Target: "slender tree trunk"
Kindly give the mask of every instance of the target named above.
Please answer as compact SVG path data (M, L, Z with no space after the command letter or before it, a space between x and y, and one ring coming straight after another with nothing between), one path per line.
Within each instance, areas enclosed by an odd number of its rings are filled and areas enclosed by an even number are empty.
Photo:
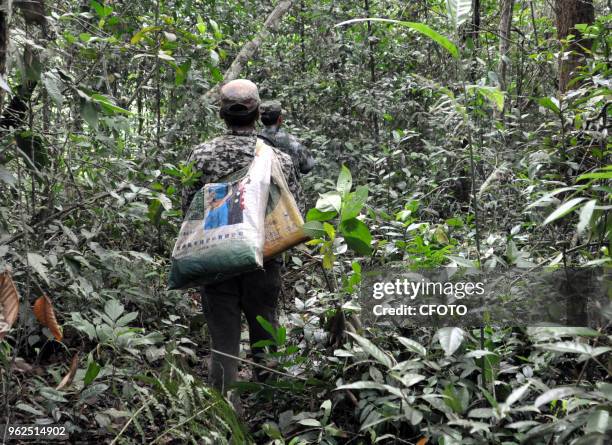
M500 40L499 49L499 55L500 59L499 66L499 77L500 85L503 90L507 90L507 82L508 58L510 43L509 37L510 35L512 20L512 13L514 4L514 0L502 0L500 5L501 11L501 16L499 26L499 36Z
M375 65L374 50L372 38L372 33L371 22L367 20L368 42L368 49L369 63L371 82L371 91L372 97L375 97L376 84L376 74ZM374 138L377 144L379 141L379 128L377 116L373 114L372 121L374 129ZM369 0L365 0L365 11L367 17L371 17Z
M480 26L480 0L472 0L472 10L473 12L472 17L471 36L475 46L477 46Z
M575 24L592 24L594 21L594 9L592 0L556 0L555 8L558 39L563 40L567 38L570 34L575 36L572 42L567 49L570 53L567 57L563 56L566 51L561 52L559 63L559 92L563 93L569 89L569 82L574 71L584 60L586 53L591 48L591 41L582 37L581 33L575 28Z
M6 82L6 78L5 76L9 35L9 23L11 15L12 5L12 0L0 0L0 79ZM3 108L4 94L5 93L4 88L0 87L0 112Z

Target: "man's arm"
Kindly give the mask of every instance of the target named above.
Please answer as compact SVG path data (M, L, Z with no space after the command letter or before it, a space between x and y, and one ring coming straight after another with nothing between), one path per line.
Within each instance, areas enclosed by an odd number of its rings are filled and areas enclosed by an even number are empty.
M301 186L296 174L296 170L291 157L278 149L273 149L275 153L280 161L282 168L284 174L290 191L294 197L299 208L302 213L304 212L304 201Z
M297 154L298 160L298 166L300 173L305 174L311 171L315 164L315 159L307 148L293 135L289 135L290 141L292 145L293 150L292 151Z

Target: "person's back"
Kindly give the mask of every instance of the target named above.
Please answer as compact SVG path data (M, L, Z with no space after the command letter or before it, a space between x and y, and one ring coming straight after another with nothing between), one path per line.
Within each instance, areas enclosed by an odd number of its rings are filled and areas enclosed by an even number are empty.
M241 312L245 314L248 324L251 350L257 361L263 349L252 346L258 341L269 339L271 335L257 322L257 316L261 316L272 324L276 324L276 311L281 284L280 262L274 259L266 262L262 270L245 273L227 280L203 286L201 290L203 310L209 329L213 351L209 373L211 384L224 393L237 377L237 360L240 350L241 326ZM253 159L257 137L255 126L259 113L259 97L256 85L249 81L241 79L229 82L221 90L221 116L229 127L228 132L194 148L189 159L202 174L198 182L183 191L183 208L185 213L195 193L206 183L218 182L223 178L249 166ZM290 156L274 148L275 153L281 162L290 189L298 201L301 192ZM241 201L238 191L223 190L209 199L228 206L227 218L232 218L231 208ZM210 224L215 224L217 220L211 220Z
M286 131L281 126L283 119L282 113L283 111L280 102L276 101L263 102L260 108L261 120L265 128L259 134L263 139L269 142L275 147L290 155L296 168L300 173L305 174L311 171L315 164L314 158L305 146L299 142L297 138Z

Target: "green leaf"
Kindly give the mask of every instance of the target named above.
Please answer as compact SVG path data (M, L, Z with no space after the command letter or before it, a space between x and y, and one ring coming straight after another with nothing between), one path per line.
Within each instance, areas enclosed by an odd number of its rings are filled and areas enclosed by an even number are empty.
M598 409L589 415L585 429L585 434L595 433L604 434L612 428L612 424L610 420L610 415L608 411L603 409Z
M328 193L321 194L316 204L316 209L322 212L327 212L334 211L340 214L341 206L341 196L337 191L327 192Z
M548 344L536 344L535 346L541 349L562 353L566 353L585 354L591 357L595 357L612 349L608 347L598 348L594 348L588 344L576 342L567 341L565 342L560 342Z
M354 333L346 331L346 333L353 337L365 352L375 359L377 361L389 369L394 366L393 359L384 352L369 340Z
M510 407L524 396L528 389L530 385L530 383L526 383L520 387L513 390L511 394L509 395L504 403L505 403L506 407Z
M184 84L186 79L187 79L188 73L191 67L191 61L189 58L188 60L179 65L176 69L175 74L175 85L179 86Z
M370 255L372 251L371 243L372 239L372 236L367 226L361 221L355 218L344 221L340 224L340 231L344 237L349 248L361 255Z
M477 268L477 263L473 261L459 256L447 255L445 256L450 260L454 262L459 266L469 268Z
M98 375L101 369L101 366L96 362L95 361L91 361L87 369L86 373L84 377L84 385L86 386L92 383Z
M574 198L566 202L561 205L553 212L546 218L542 225L544 226L566 215L572 211L578 204L587 199L582 197L583 198Z
M197 18L197 22L196 26L200 34L203 35L206 33L207 29L207 27L205 23L200 15L199 14Z
M580 234L585 230L589 223L593 214L595 207L597 203L597 200L589 200L583 207L580 213L580 217L577 229L578 234Z
M350 170L343 164L337 181L336 190L343 196L349 193L351 189L352 185L352 178Z
M62 84L58 77L55 74L46 72L42 77L42 81L44 85L47 92L51 98L58 108L63 104L64 97L61 91L61 86Z
M88 101L81 101L80 112L81 116L89 126L96 130L98 121L98 113L96 109L92 103Z
M461 328L455 327L446 327L438 330L437 334L439 342L444 351L446 356L450 356L459 348L462 343L464 339L465 333Z
M445 404L451 408L454 412L460 414L464 411L460 400L452 384L448 384L443 391L444 399Z
M37 409L32 406L25 403L16 403L15 408L33 415L39 417L45 417L45 414L41 411Z
M487 86L469 85L471 86L467 86L468 91L471 90L476 90L476 92L489 101L500 111L502 111L504 107L505 96L503 91L495 87Z
M325 231L330 240L332 241L335 239L336 233L334 227L330 224L326 222L323 223L323 228Z
M47 269L45 265L47 263L46 259L37 253L32 252L28 252L27 257L28 263L47 284L49 284L49 279L47 273Z
M147 34L155 31L159 31L162 29L161 26L148 26L150 27L145 27L140 30L132 37L130 42L134 45L141 41L145 36Z
M300 419L297 423L304 426L315 427L320 427L322 426L320 422L318 420L314 419L302 419L301 421Z
M434 239L440 244L449 244L449 240L445 230L444 229L441 225L438 225L434 231Z
M114 322L118 320L124 312L125 309L123 305L114 299L109 299L106 303L104 307L104 311L107 316Z
M102 383L98 383L84 389L80 396L80 401L85 401L88 399L96 397L100 395L106 391L110 387L107 385Z
M112 13L112 7L106 5L102 6L101 4L94 0L92 0L90 3L91 6L96 12L99 17L104 18L108 16Z
M355 218L359 215L368 198L368 187L364 186L359 186L355 192L348 194L345 199L342 205L341 221L344 221Z
M91 95L91 100L97 103L106 111L110 114L120 113L124 114L131 115L132 113L114 104L109 97L103 95L101 94L95 93Z
M448 51L453 57L458 59L460 56L457 47L446 37L440 34L425 24L416 22L410 22L378 18L361 18L359 19L353 19L339 23L340 24L334 25L337 27L350 24L369 21L391 23L410 28L424 35L432 40Z
M328 221L332 219L337 216L337 212L335 211L323 212L315 208L311 208L307 213L306 218L307 221Z
M426 349L422 345L415 341L404 337L398 337L397 340L405 347L409 350L418 354L424 357L426 356Z
M584 393L582 389L575 387L558 387L549 390L543 393L535 399L534 406L537 408L554 400L561 400L566 399L571 396Z
M538 98L538 104L552 111L557 114L558 114L562 113L559 107L559 102L556 98L548 97Z
M309 221L304 224L303 229L304 233L308 236L313 239L324 238L326 233L323 227L323 224L319 221Z
M607 170L609 171L597 172L593 172L587 173L580 175L577 179L577 181L581 181L587 179L604 179L602 180L612 179L612 171Z
M46 399L55 402L67 402L67 401L64 397L64 393L53 388L47 387L43 387L41 388L40 389L40 395Z
M267 331L276 342L277 340L277 333L276 329L270 322L260 315L259 314L256 318L257 322Z

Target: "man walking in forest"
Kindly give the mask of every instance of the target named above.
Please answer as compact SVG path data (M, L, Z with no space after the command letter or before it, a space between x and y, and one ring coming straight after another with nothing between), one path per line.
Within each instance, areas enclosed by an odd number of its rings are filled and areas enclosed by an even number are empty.
M241 310L245 315L248 323L251 348L255 361L261 361L262 349L253 347L258 341L271 338L255 317L260 316L276 325L276 309L281 286L280 264L279 260L270 260L264 264L263 270L252 271L222 282L206 285L201 288L202 304L211 339L212 348L220 352L212 354L209 370L209 377L212 385L224 394L236 379L238 363L234 357L239 356L241 332ZM220 91L221 99L220 117L224 120L228 128L226 133L194 148L189 158L202 173L199 182L183 191L183 212L185 213L195 193L206 183L220 182L222 178L249 166L253 159L257 137L255 125L258 118L260 101L257 86L249 80L239 79L227 83ZM274 148L274 151L281 163L291 192L299 200L300 190L291 157ZM256 368L253 373L258 380L262 377Z
M283 112L281 103L278 101L268 101L261 104L260 109L261 118L264 128L258 135L275 147L290 155L296 168L301 174L305 174L311 171L316 161L306 147L299 142L295 137L281 128L283 121Z

